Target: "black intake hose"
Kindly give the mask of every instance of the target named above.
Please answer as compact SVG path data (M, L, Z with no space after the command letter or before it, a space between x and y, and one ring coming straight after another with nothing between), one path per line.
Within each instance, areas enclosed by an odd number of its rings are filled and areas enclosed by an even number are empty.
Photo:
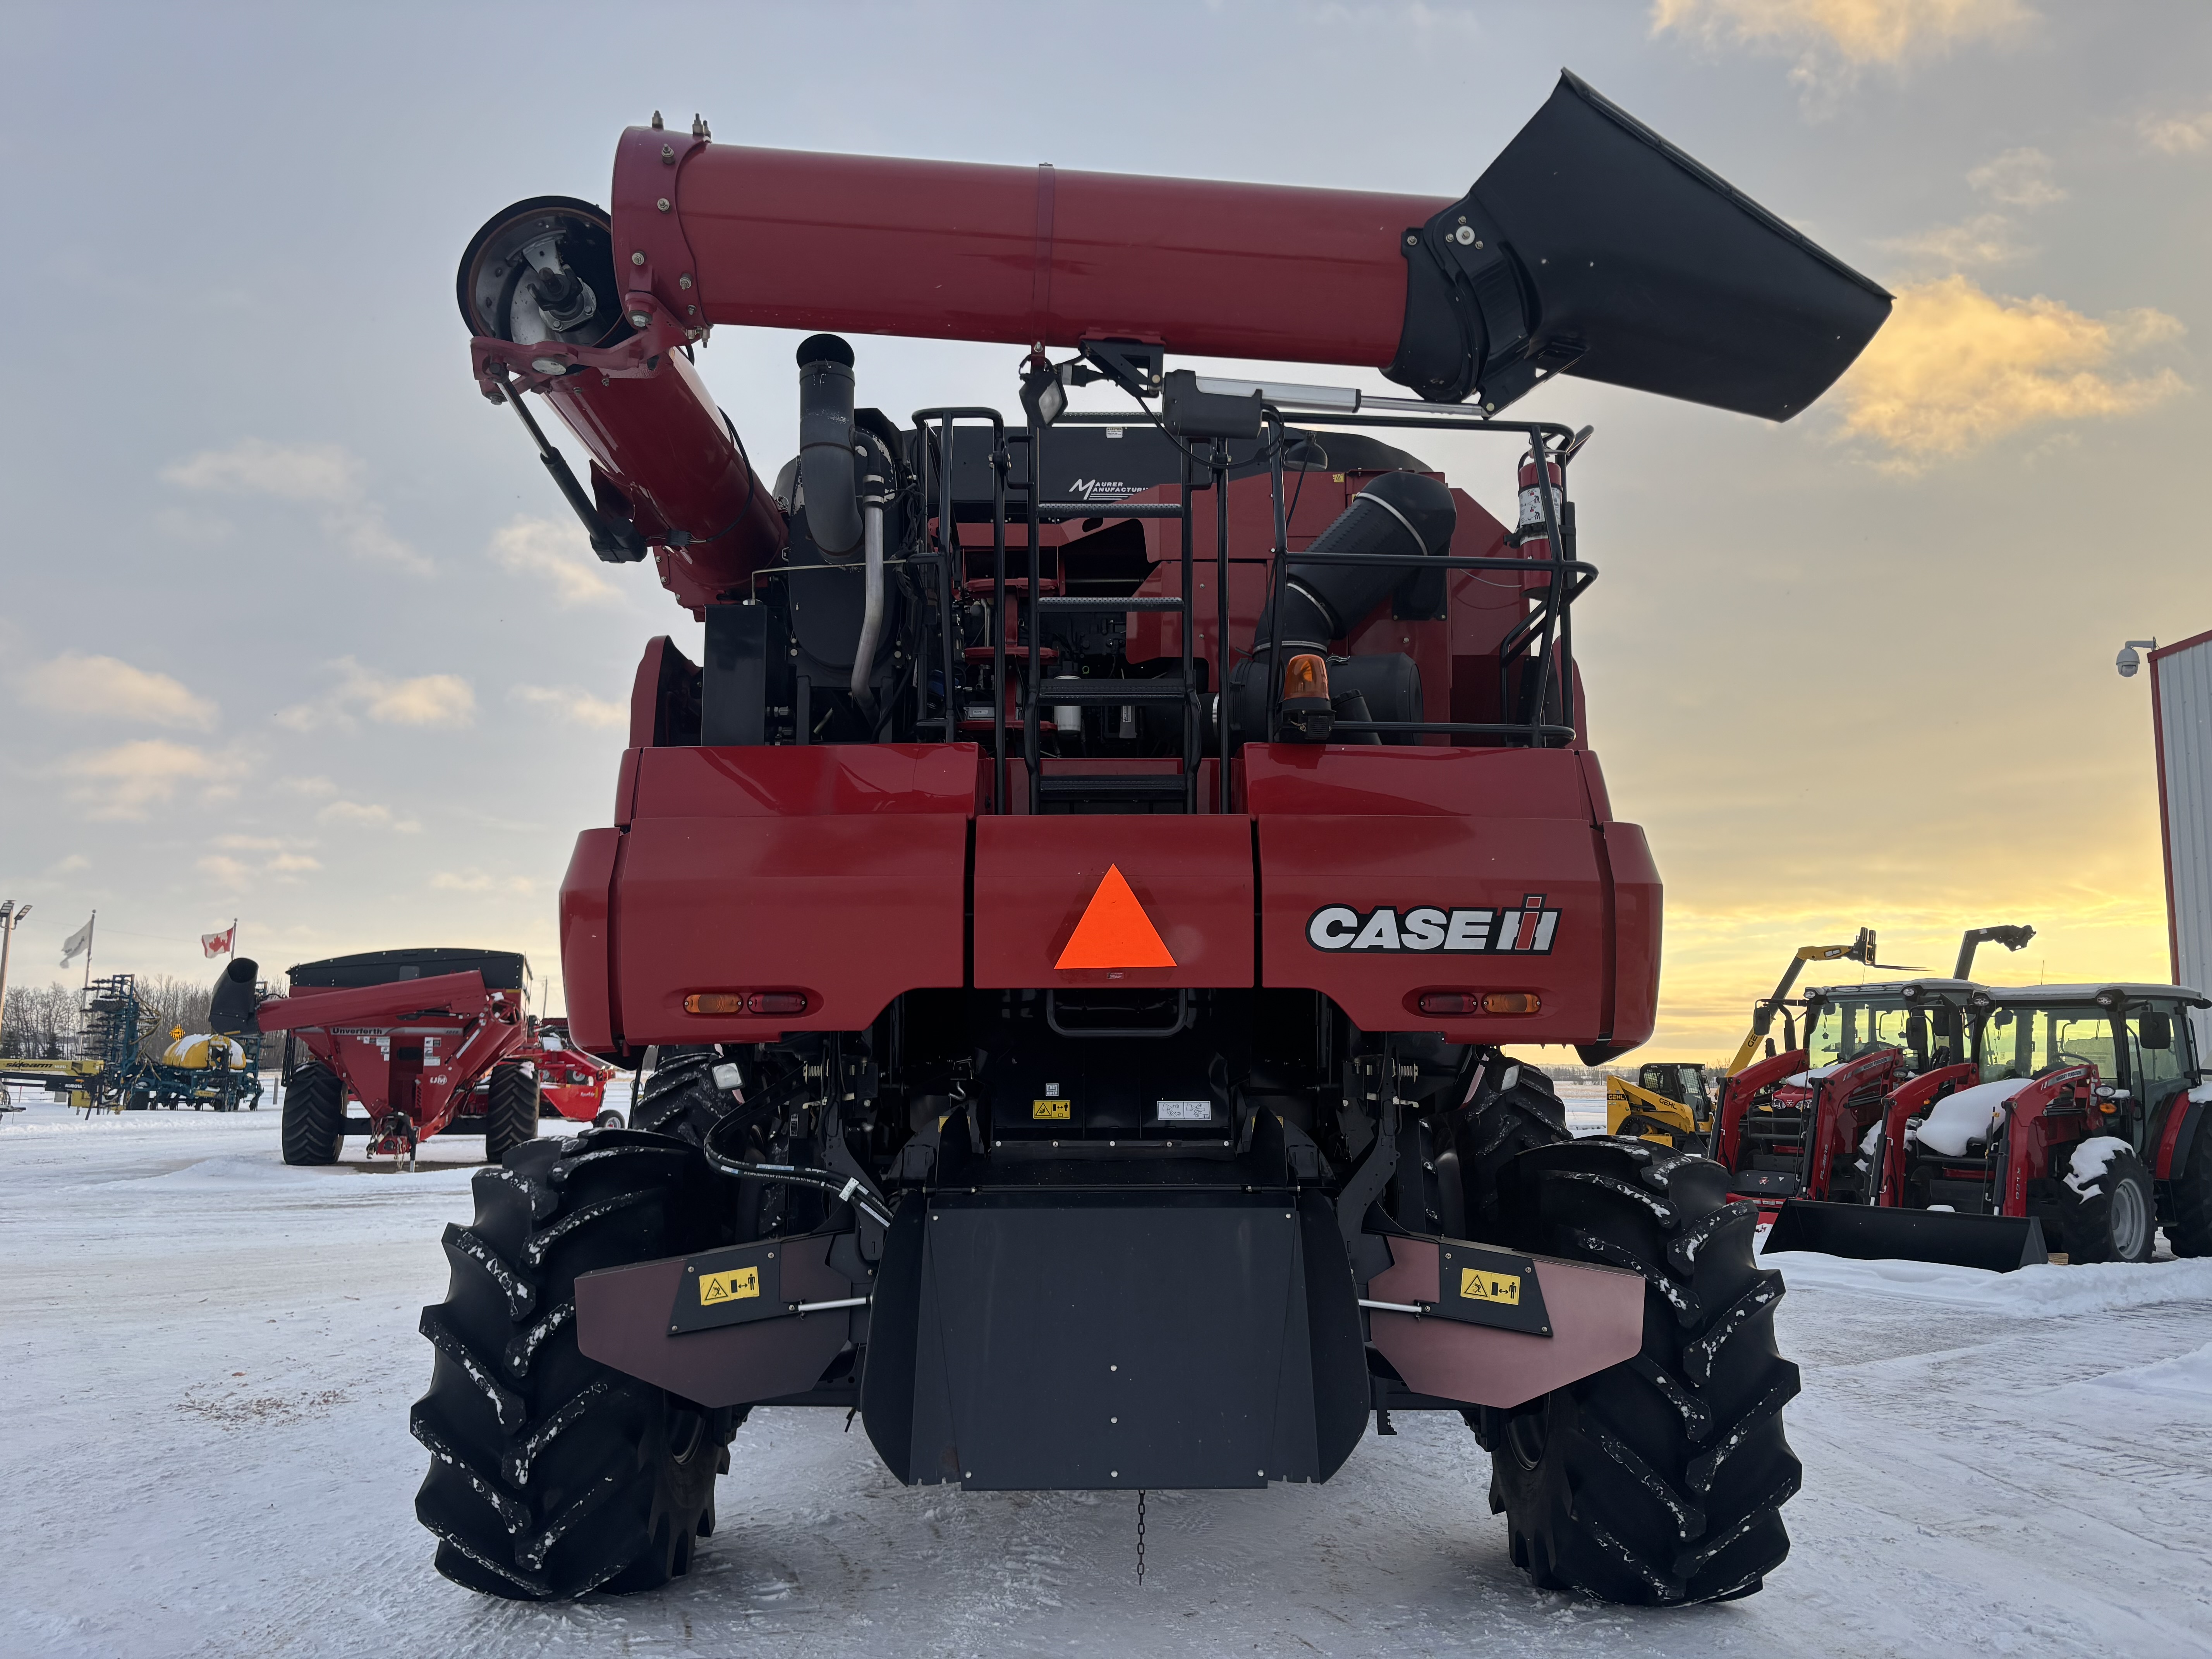
M1375 478L1310 544L1309 554L1441 556L1447 552L1455 527L1456 513L1448 486L1432 476L1395 471ZM1289 555L1281 637L1285 657L1293 651L1325 653L1329 641L1344 636L1411 574L1415 568L1395 562L1366 566L1301 563L1304 554ZM1255 653L1267 650L1273 625L1271 605L1261 617L1255 634Z
M849 343L833 334L811 336L799 346L800 415L799 477L810 530L817 548L830 560L843 559L862 550L864 533L854 448L854 357Z

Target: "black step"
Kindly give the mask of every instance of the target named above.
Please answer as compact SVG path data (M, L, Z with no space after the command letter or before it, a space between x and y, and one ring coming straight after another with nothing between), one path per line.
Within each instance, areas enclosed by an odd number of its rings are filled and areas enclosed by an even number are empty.
M1042 775L1038 781L1040 796L1046 799L1089 799L1117 800L1181 800L1185 797L1186 780L1179 774L1122 774L1093 775L1057 773Z
M1046 501L1038 504L1039 517L1173 519L1182 517L1182 508L1179 504L1169 503Z
M1185 603L1181 598L1070 596L1041 598L1037 604L1041 612L1166 611L1183 610Z
M1051 704L1125 704L1143 702L1182 702L1187 694L1184 682L1177 676L1150 679L1077 681L1073 683L1054 678L1044 679L1039 690L1040 699Z

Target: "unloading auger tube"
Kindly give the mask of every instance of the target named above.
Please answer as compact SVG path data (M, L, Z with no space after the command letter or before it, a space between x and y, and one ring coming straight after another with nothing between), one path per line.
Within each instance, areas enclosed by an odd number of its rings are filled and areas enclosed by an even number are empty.
M449 1578L525 1600L655 1589L688 1570L752 1407L819 1406L857 1423L896 1480L984 1490L1229 1490L1328 1480L1395 1412L1457 1412L1485 1449L1501 1545L1534 1584L1634 1603L1712 1601L1752 1593L1788 1554L1781 1510L1800 1480L1780 1416L1798 1381L1772 1341L1781 1279L1753 1259L1754 1205L1732 1201L1721 1165L1642 1140L1572 1138L1550 1083L1506 1045L1569 1044L1595 1064L1644 1043L1656 1025L1662 887L1641 828L1615 817L1583 719L1570 607L1597 571L1578 555L1566 471L1586 428L1497 417L1540 380L1569 374L1783 421L1819 397L1881 325L1888 297L1571 76L1463 197L1448 199L768 151L642 127L620 139L610 210L554 197L518 204L477 234L459 278L479 384L517 410L603 559L641 559L705 625L702 662L656 638L640 661L611 821L583 829L561 891L563 989L574 1044L643 1073L628 1126L522 1144L476 1179L474 1218L447 1231L450 1291L422 1316L435 1358L410 1426L432 1457L416 1507ZM852 346L867 333L1018 345L1024 421L985 407L856 408ZM720 324L798 331L801 447L769 483L698 379L692 356ZM1521 522L1508 527L1413 454L1351 428L1475 432L1525 463ZM1379 369L1413 396L1197 379L1170 353ZM591 454L588 486L542 437L524 392L548 399ZM1136 400L1115 413L1066 409L1065 389L1108 377Z

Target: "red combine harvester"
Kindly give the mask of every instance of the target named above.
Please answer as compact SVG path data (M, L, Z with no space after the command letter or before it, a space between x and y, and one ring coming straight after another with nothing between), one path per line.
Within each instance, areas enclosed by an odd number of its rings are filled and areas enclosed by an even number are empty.
M1661 890L1640 830L1615 818L1586 735L1571 609L1591 580L1565 485L1588 429L1494 417L1544 379L1574 374L1783 421L1817 399L1884 320L1888 297L1571 77L1458 200L766 151L645 127L619 141L611 210L544 197L496 215L468 246L458 283L480 386L521 416L603 559L642 560L706 626L701 664L657 639L641 663L611 824L582 833L561 893L564 972L574 1041L617 1060L664 1056L626 1127L523 1146L477 1180L474 1224L447 1231L451 1292L422 1316L434 1368L412 1425L434 1457L416 1504L447 1577L512 1598L652 1588L687 1570L736 1425L758 1403L854 1412L899 1480L994 1489L1232 1488L1328 1480L1391 1410L1460 1412L1492 1455L1491 1502L1532 1580L1633 1602L1747 1595L1787 1553L1779 1510L1800 1479L1779 1416L1798 1384L1771 1334L1780 1279L1752 1260L1753 1206L1729 1202L1720 1166L1639 1140L1571 1140L1550 1085L1499 1045L1571 1042L1594 1063L1643 1042L1655 1017ZM735 325L1006 342L1023 347L1022 410L856 408L854 349L823 333L799 347L800 453L763 479L691 362L713 326ZM1520 456L1517 522L1502 525L1413 455L1349 428L1489 435ZM1173 370L1170 352L1380 368L1412 398ZM525 394L541 394L592 453L588 489L539 433ZM1131 396L1126 414L1071 411L1069 388L1098 382Z
M538 1085L530 1063L535 1042L526 1006L527 962L515 952L432 948L368 952L295 966L288 971L289 995L254 1004L255 963L239 960L219 980L210 1023L216 1032L288 1032L281 1127L284 1162L307 1165L335 1163L349 1133L368 1136L369 1152L412 1162L420 1142L440 1133L483 1135L487 1161L495 1162L538 1135ZM358 1102L366 1115L349 1116L348 1103Z

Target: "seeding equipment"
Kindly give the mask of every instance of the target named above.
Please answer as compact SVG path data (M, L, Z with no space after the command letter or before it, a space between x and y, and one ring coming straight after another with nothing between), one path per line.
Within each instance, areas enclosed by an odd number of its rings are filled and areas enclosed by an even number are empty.
M458 286L481 388L516 411L605 560L642 560L706 628L702 662L656 639L640 664L611 825L582 833L561 893L563 969L574 1042L623 1063L662 1054L627 1127L530 1143L477 1178L475 1222L447 1233L452 1289L422 1319L436 1354L412 1427L433 1456L416 1506L449 1577L511 1598L654 1587L687 1569L738 1421L764 1402L854 1413L897 1480L981 1489L1241 1487L1328 1480L1389 1411L1461 1412L1491 1455L1490 1501L1533 1581L1636 1602L1747 1595L1787 1551L1779 1510L1799 1480L1779 1417L1797 1382L1771 1335L1780 1279L1752 1260L1753 1206L1729 1203L1718 1166L1636 1139L1571 1140L1552 1088L1498 1045L1571 1042L1597 1064L1649 1036L1658 970L1659 884L1640 830L1615 818L1587 737L1571 607L1589 584L1565 479L1589 429L1496 417L1545 379L1579 375L1782 421L1816 399L1882 323L1888 296L1571 77L1458 200L757 150L647 126L620 139L611 210L541 197L495 216L466 249ZM692 353L728 324L1006 342L1024 348L1019 420L977 406L890 415L857 404L860 354L826 332L799 347L799 454L764 478L697 377ZM1411 453L1350 429L1486 434L1520 455L1516 522L1501 524ZM1369 367L1415 396L1194 374L1170 353ZM592 455L588 489L543 437L528 396L556 410ZM1071 410L1069 391L1097 382L1131 396L1123 413Z
M2212 1255L2212 1142L2198 1133L2212 1090L2207 1089L2188 1014L2208 1000L2182 987L2130 985L1956 988L1943 994L1948 1022L1921 1021L1937 1033L1971 1031L1972 1043L1929 1054L1911 1080L1893 1087L1863 1135L1850 1188L1826 1194L1850 1201L1785 1203L1766 1247L1773 1250L1808 1249L1853 1257L1929 1259L2004 1271L2045 1261L2055 1249L2071 1261L2149 1261L2160 1222L2177 1255Z
M287 1164L309 1165L335 1163L349 1134L368 1136L369 1153L412 1162L420 1142L437 1133L483 1134L489 1162L538 1136L538 1089L527 1059L533 1039L527 1011L528 963L514 952L434 948L373 951L293 966L288 972L289 995L270 1000L255 991L256 963L234 960L217 983L210 1023L217 1033L287 1033L282 1105L282 1153ZM359 1103L364 1115L349 1116L349 1103Z

